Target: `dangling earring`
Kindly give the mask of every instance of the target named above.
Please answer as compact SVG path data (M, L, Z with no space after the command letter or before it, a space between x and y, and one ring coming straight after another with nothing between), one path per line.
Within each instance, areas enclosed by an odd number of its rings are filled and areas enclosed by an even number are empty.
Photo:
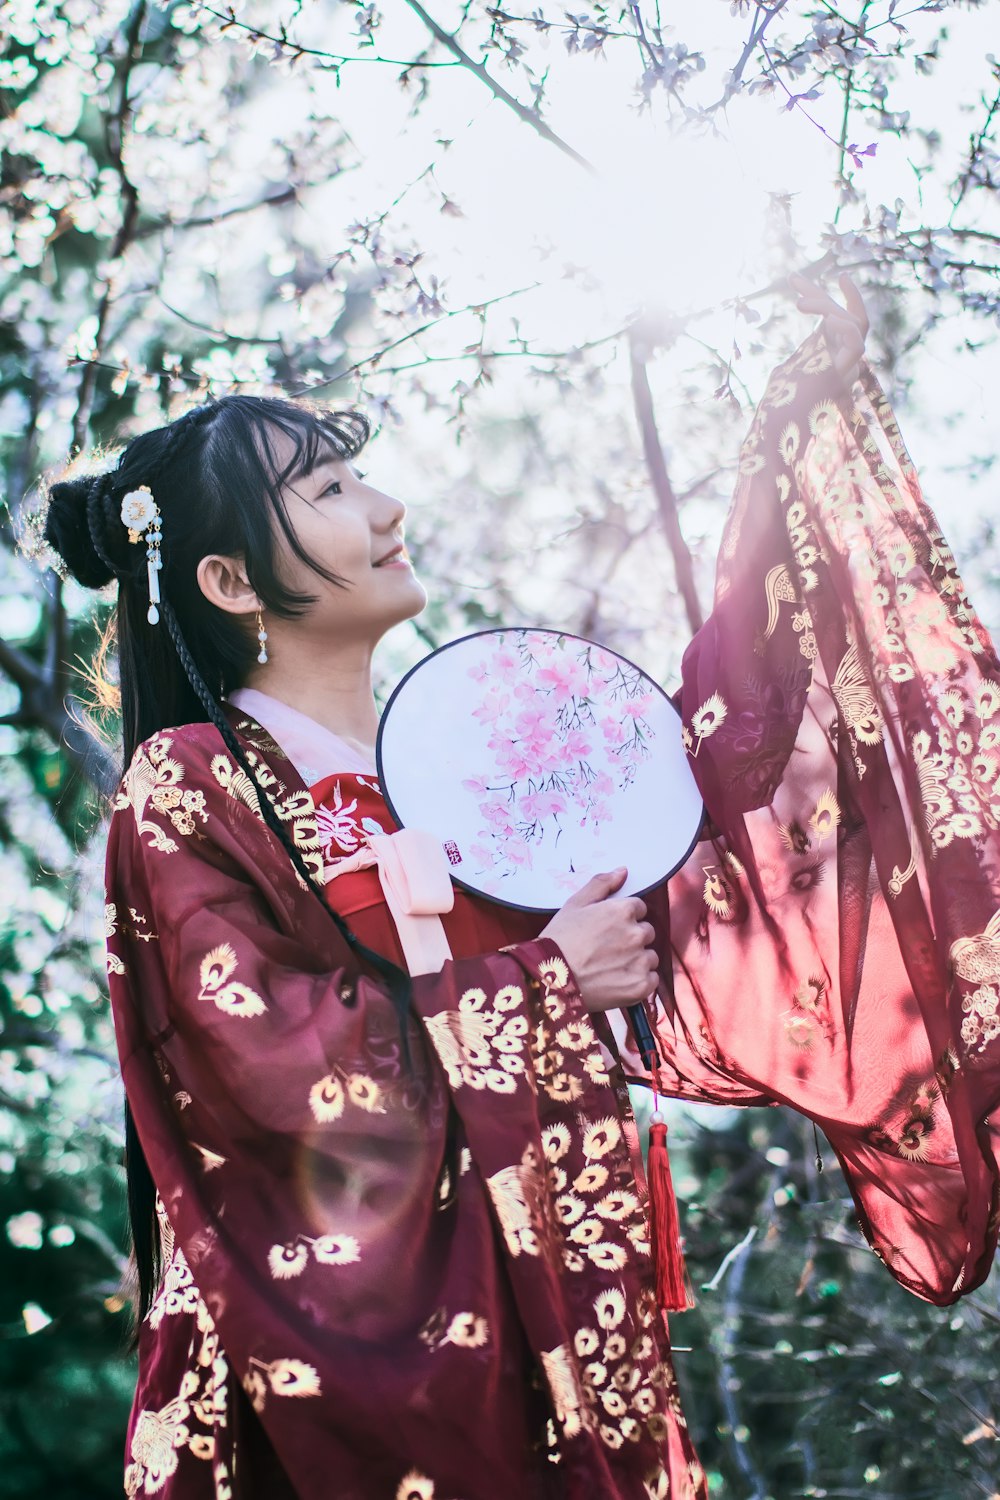
M258 606L257 617L257 622L258 626L257 635L260 646L257 661L262 664L268 662L268 654L266 648L267 632L263 624L262 611Z

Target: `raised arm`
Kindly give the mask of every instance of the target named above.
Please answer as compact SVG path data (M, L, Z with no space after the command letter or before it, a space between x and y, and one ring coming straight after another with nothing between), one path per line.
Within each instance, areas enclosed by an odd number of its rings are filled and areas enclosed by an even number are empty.
M822 1126L840 1156L866 1235L900 1281L920 1295L944 1304L978 1285L989 1270L996 1242L995 1169L988 1118L1000 1095L1000 886L1000 667L921 489L884 394L866 362L848 389L864 327L858 306L845 318L821 292L803 292L802 305L825 321L772 376L741 452L736 492L720 549L714 611L685 654L680 704L690 760L708 809L711 833L669 885L669 909L650 903L661 955L673 954L673 977L659 1029L670 1091L696 1098L789 1102Z

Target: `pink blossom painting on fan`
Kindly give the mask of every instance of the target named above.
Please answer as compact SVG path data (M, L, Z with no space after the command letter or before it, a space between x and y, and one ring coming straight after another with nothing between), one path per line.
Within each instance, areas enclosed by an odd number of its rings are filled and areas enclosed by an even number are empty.
M479 894L525 909L552 910L596 871L627 865L629 893L645 890L666 878L690 852L704 813L685 747L679 714L661 688L637 666L603 645L548 628L490 630L462 638L425 658L402 682L384 712L379 738L380 775L386 796L400 824L433 830L447 846L455 878ZM659 837L649 838L651 807ZM425 712L428 700L437 706L431 722Z

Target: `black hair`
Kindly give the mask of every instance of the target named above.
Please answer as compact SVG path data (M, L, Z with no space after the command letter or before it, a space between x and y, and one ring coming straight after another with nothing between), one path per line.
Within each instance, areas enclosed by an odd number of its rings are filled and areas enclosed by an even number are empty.
M65 479L50 486L43 538L81 586L97 589L119 579L117 608L100 647L94 680L103 703L119 700L124 771L140 743L163 728L210 720L252 784L264 819L353 952L385 979L400 1025L404 1060L409 1065L407 1024L412 990L404 970L366 947L333 909L266 793L260 788L244 751L218 700L242 683L258 649L255 629L209 602L195 577L198 563L207 554L242 555L250 583L264 607L286 619L304 614L318 596L292 591L280 580L275 567L276 520L295 556L333 584L343 581L305 553L289 519L281 490L331 455L347 461L356 457L370 437L369 419L357 411L333 412L282 399L233 394L194 408L166 426L136 436L125 446L114 469ZM125 1106L125 1161L135 1283L132 1346L155 1295L161 1272L161 1245L156 1213L156 1190L127 1099ZM150 623L145 544L132 544L120 515L123 495L141 486L151 490L162 521L160 623ZM110 648L117 647L118 687L104 676ZM280 465L274 443L278 432L291 441L291 456Z

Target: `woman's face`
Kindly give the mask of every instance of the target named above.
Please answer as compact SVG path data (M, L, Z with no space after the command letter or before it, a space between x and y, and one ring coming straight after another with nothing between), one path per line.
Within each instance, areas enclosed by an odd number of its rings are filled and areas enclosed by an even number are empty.
M303 625L313 634L326 635L339 644L373 642L396 624L421 612L428 599L408 560L403 541L404 504L367 484L353 463L337 457L332 450L309 473L295 478L282 490L289 520L305 553L343 580L335 585L315 573L293 553L280 527L277 534L279 553L276 566L281 579L295 589L320 596L299 621L281 621L285 628ZM278 462L285 461L280 446L279 436Z

